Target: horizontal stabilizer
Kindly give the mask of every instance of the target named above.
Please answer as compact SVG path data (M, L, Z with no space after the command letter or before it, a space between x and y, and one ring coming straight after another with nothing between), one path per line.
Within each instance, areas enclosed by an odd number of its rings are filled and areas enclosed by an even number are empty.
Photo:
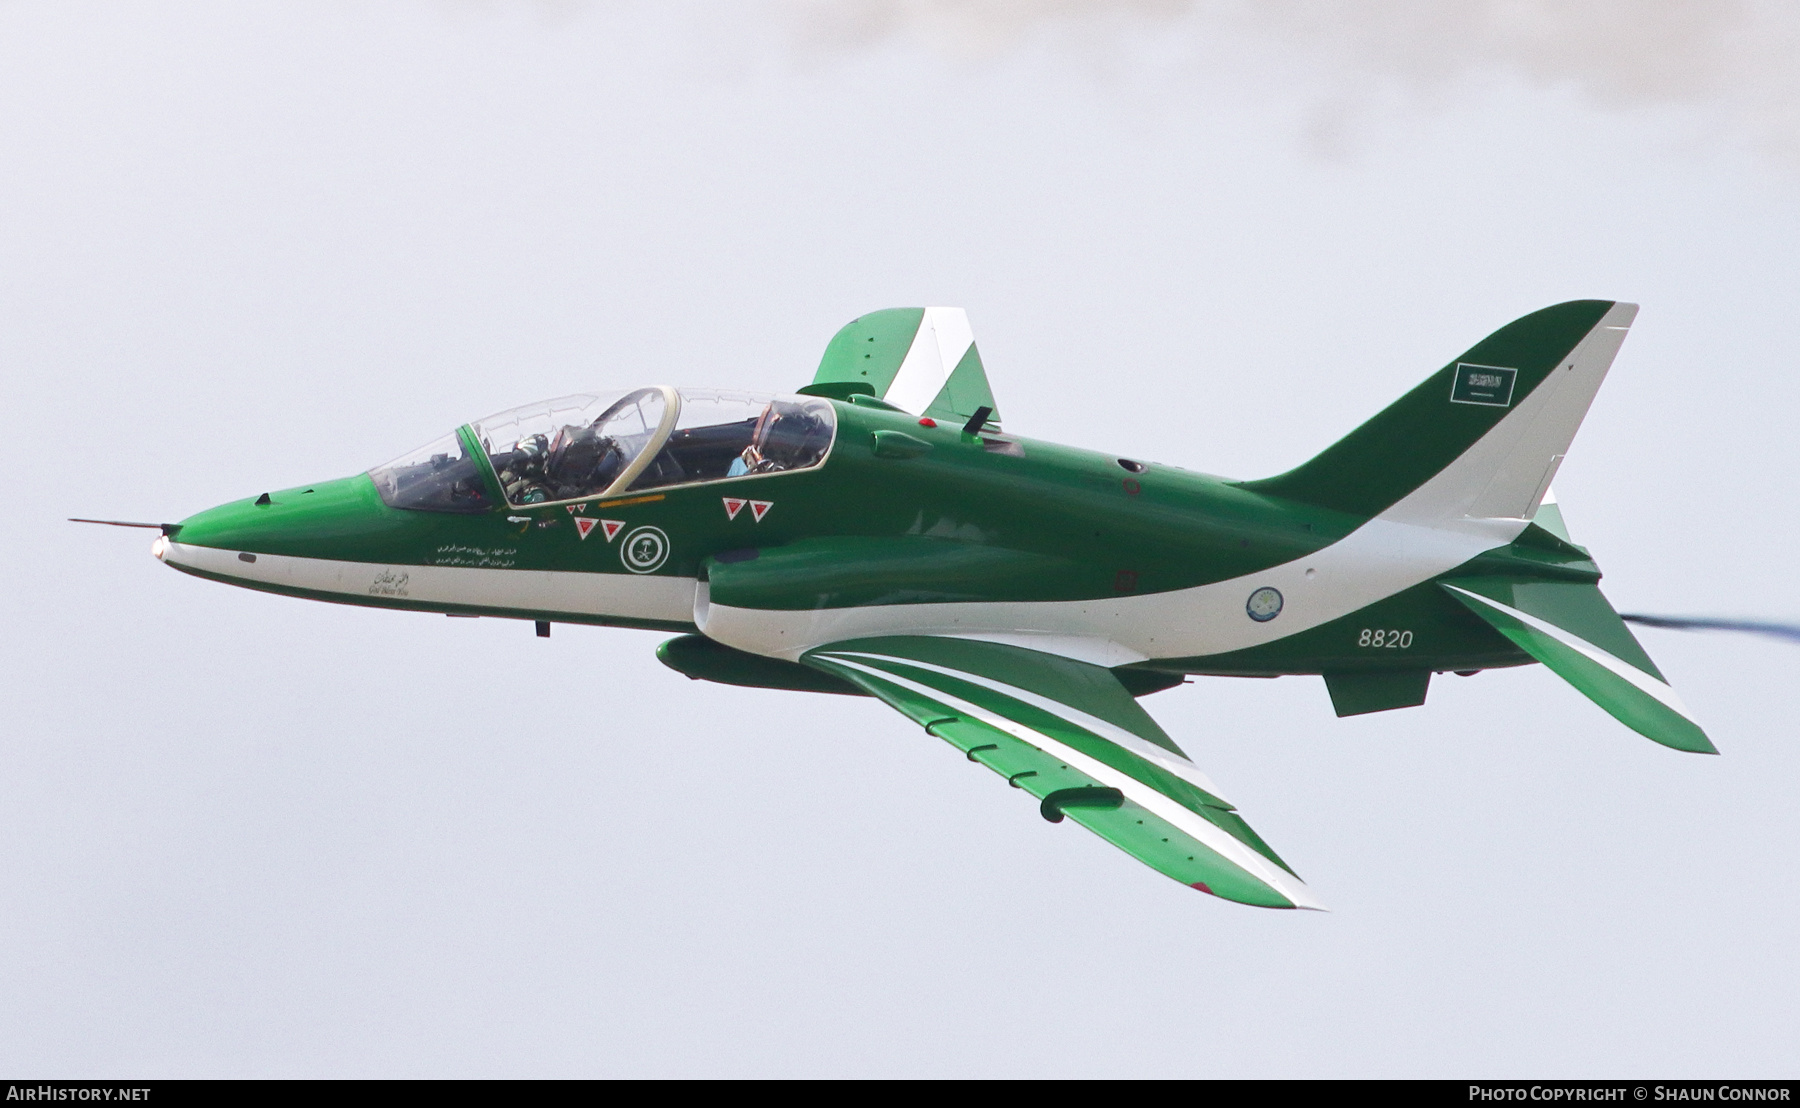
M1577 582L1552 582L1501 577L1470 577L1441 582L1441 586L1478 616L1628 726L1656 742L1680 750L1703 753L1718 752L1596 585Z
M1171 878L1215 896L1257 906L1321 908L1319 902L1105 667L1010 645L955 638L893 636L834 643L804 654L803 663L862 687L1036 799L1042 817L1056 823L1068 818Z

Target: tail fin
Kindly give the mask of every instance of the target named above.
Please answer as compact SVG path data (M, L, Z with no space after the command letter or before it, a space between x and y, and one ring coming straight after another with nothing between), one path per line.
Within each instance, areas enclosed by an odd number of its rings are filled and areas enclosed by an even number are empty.
M1477 576L1441 581L1441 587L1522 649L1575 687L1623 723L1656 742L1681 750L1700 753L1718 752L1596 585L1587 583L1535 580L1497 576Z
M1545 308L1502 327L1370 420L1305 464L1278 476L1244 483L1252 490L1372 518L1382 514L1432 481L1430 495L1405 513L1425 523L1460 517L1530 519L1540 502L1636 314L1636 304L1584 299Z

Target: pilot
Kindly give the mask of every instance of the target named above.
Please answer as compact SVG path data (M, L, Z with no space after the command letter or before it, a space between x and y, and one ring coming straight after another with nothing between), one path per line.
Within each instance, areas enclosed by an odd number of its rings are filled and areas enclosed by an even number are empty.
M508 501L516 504L541 502L550 498L542 483L545 459L548 452L548 438L539 434L516 442L498 476Z
M615 438L601 432L598 426L578 427L565 426L557 434L544 465L545 482L554 490L554 499L570 499L602 491L612 483L626 464L625 453Z
M780 469L800 469L817 464L829 442L830 430L826 420L808 405L784 401L775 401L770 405L775 417L761 441L761 449L765 457L777 461Z
M757 467L762 465L763 459L756 445L753 443L744 449L738 457L734 458L729 467L726 476L731 477L743 476L755 472L762 472Z
M773 467L765 463L759 444L763 441L765 433L771 420L774 406L772 403L765 408L756 421L750 442L728 468L726 477L735 477L768 471Z
M822 418L802 405L784 401L774 401L766 409L757 423L752 442L731 465L726 476L740 476L810 467L818 461L829 438L829 429Z

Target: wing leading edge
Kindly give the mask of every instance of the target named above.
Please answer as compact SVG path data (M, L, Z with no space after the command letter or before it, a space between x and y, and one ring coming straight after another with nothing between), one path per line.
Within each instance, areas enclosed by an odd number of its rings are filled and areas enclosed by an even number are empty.
M1041 815L1055 823L1070 818L1165 875L1221 898L1263 907L1323 909L1323 905L1253 830L1106 668L1019 647L957 638L903 636L851 640L818 648L801 657L803 663L856 684L1039 800Z

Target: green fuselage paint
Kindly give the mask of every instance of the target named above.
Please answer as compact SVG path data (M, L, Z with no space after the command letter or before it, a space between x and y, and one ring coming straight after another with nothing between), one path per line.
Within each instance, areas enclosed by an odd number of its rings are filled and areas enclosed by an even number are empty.
M1002 622L1043 634L1080 634L1068 607L1094 606L1096 638L1115 638L1107 609L1161 595L1177 605L1185 592L1304 560L1356 532L1368 518L1301 503L1212 476L1008 435L976 434L870 404L830 401L837 433L824 462L807 470L743 476L553 504L507 504L490 466L479 467L489 507L474 512L417 510L386 505L368 474L288 489L223 505L184 520L163 545L165 562L188 573L278 593L378 607L697 632L693 595L740 610L795 614L850 609L890 612L923 606L999 607ZM1257 676L1373 670L1467 670L1527 663L1528 655L1424 580L1332 619L1284 633L1295 599L1291 590L1264 625L1247 610L1237 618L1265 639L1252 646L1211 652L1204 634L1171 637L1164 652L1140 647L1120 664L1169 672ZM1480 555L1488 566L1525 576L1598 578L1589 561L1574 548L1533 547L1528 536ZM659 581L659 602L577 609L564 601L568 590L534 590L543 575L592 575L630 593ZM458 592L453 582L421 591L418 575L455 568L467 579L510 578L509 588ZM898 434L925 445L925 450L887 457L878 444ZM1031 612L1056 608L1055 627L1032 628ZM230 552L227 559L198 557L202 550ZM329 564L330 571L283 571Z

